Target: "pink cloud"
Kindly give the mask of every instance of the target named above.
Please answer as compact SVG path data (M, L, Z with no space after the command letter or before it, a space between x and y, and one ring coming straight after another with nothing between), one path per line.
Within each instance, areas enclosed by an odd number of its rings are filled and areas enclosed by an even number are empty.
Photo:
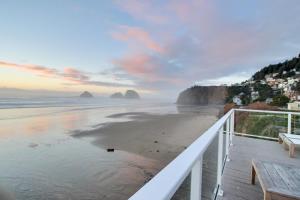
M137 54L133 55L129 55L124 57L120 59L115 60L114 63L115 64L118 66L122 67L124 70L130 74L138 76L143 76L154 72L156 67L151 61L150 57L144 54Z
M56 69L44 67L44 66L29 64L20 64L12 63L1 61L0 62L0 66L5 67L7 67L19 69L26 71L32 72L38 74L48 76L52 76L57 74L59 72Z
M142 79L145 81L150 82L155 82L159 81L166 82L174 84L179 84L183 82L183 80L178 78L163 76L163 75L159 73L161 66L161 65L156 63L153 57L150 56L146 54L132 54L128 55L123 57L124 58L114 60L113 63L117 66L121 68L129 74Z
M120 26L119 31L117 32L113 32L112 35L113 38L119 40L127 42L131 45L135 45L141 48L145 47L155 52L161 53L165 52L164 51L163 47L159 43L155 41L151 38L150 34L141 28L137 27L124 26Z
M60 71L54 68L51 68L39 65L29 64L18 64L9 62L1 61L0 62L0 67L11 68L28 72L41 76L45 76L49 78L54 78L59 79L70 82L76 84L90 85L105 86L129 86L127 85L122 83L118 83L106 82L90 80L90 76L86 75L89 73L81 71L71 67L67 67Z
M65 69L61 72L56 69L43 66L39 65L29 64L19 64L0 61L0 66L4 67L13 68L21 70L26 71L39 75L50 77L62 78L67 80L76 82L81 81L88 80L89 78L85 73L76 69L70 67L64 68Z
M117 4L118 7L129 15L135 20L129 22L134 23L142 24L147 34L142 34L135 29L131 32L124 28L118 32L113 34L113 38L130 43L125 55L114 60L114 64L131 75L139 78L142 83L148 82L158 88L164 88L167 83L156 84L155 81L165 80L169 82L179 79L178 84L182 80L189 81L191 85L197 80L203 80L226 76L234 72L248 71L257 67L265 64L268 59L276 57L273 55L285 55L284 51L289 52L296 51L287 46L286 40L290 40L294 47L300 46L296 42L299 38L296 31L298 27L295 22L296 19L290 20L291 13L296 13L300 10L298 6L291 6L288 15L274 15L274 6L279 10L284 3L279 0L281 6L274 4L259 3L253 15L247 10L245 15L240 13L239 6L233 6L234 2L231 1L225 4L216 1L196 0L190 0L186 1L178 0L167 1L137 0L130 0L125 2L120 0ZM150 43L155 41L151 38L147 37L153 40L146 40L146 35L158 38L160 42ZM290 30L278 32L278 26L283 27L281 30ZM133 44L144 48L131 48ZM150 50L161 53L159 54L153 54ZM243 3L238 3L241 7Z
M86 75L84 74L86 73L77 70L73 68L67 67L68 68L64 68L63 73L61 75L65 77L67 79L73 81L86 81L90 79L90 77Z
M43 66L39 65L29 64L19 64L1 61L0 62L0 66L4 67L13 68L20 70L27 71L32 73L35 74L49 77L64 78L71 81L84 80L90 79L89 78L89 77L85 75L84 74L84 73L77 70L69 67L64 69L63 72L61 72L56 69Z

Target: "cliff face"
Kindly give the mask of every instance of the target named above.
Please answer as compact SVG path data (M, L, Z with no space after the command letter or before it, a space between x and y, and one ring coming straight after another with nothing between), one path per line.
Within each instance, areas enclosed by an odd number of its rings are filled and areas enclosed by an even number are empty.
M220 104L224 104L227 94L227 88L224 86L195 86L190 88L189 88L180 93L178 98L177 100L177 104L195 105L199 105Z

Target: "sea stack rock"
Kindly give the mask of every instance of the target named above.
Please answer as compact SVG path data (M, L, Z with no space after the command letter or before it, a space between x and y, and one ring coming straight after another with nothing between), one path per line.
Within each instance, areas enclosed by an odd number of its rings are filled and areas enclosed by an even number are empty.
M86 91L85 91L79 96L82 98L92 98L93 96L90 92Z
M140 99L140 98L139 94L135 91L133 90L127 90L124 96L126 99Z
M118 92L113 94L109 97L112 98L124 98L123 94L120 92Z
M180 93L178 98L177 100L177 104L190 105L204 105L215 104L213 105L220 104L224 104L227 94L227 90L226 86L194 86L192 87L187 89Z

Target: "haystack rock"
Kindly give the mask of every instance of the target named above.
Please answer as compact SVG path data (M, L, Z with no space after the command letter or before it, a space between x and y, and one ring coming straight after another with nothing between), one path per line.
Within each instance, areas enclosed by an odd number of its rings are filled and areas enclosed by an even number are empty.
M109 97L112 98L124 98L123 94L120 92L118 92L113 94Z
M85 91L79 96L82 98L92 98L93 96L90 92L86 91Z
M140 98L139 94L135 91L133 90L127 90L124 96L126 99L140 99Z

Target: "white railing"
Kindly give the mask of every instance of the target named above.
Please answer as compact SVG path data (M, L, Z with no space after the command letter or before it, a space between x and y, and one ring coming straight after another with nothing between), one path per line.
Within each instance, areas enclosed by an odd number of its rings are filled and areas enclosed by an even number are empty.
M209 145L213 142L214 138L218 135L218 155L217 178L217 187L216 193L222 194L221 185L223 166L227 160L229 162L229 149L232 144L234 132L234 117L235 111L246 112L253 112L277 114L288 114L288 133L291 133L291 115L300 115L300 113L276 111L257 110L241 109L232 109L227 113L205 132L197 139L184 151L179 155L131 197L130 200L170 200L175 193L189 174L191 172L191 179L190 200L201 200L202 182L202 158ZM225 153L225 159L223 159L223 133L225 133L226 144ZM227 129L224 131L224 126Z

